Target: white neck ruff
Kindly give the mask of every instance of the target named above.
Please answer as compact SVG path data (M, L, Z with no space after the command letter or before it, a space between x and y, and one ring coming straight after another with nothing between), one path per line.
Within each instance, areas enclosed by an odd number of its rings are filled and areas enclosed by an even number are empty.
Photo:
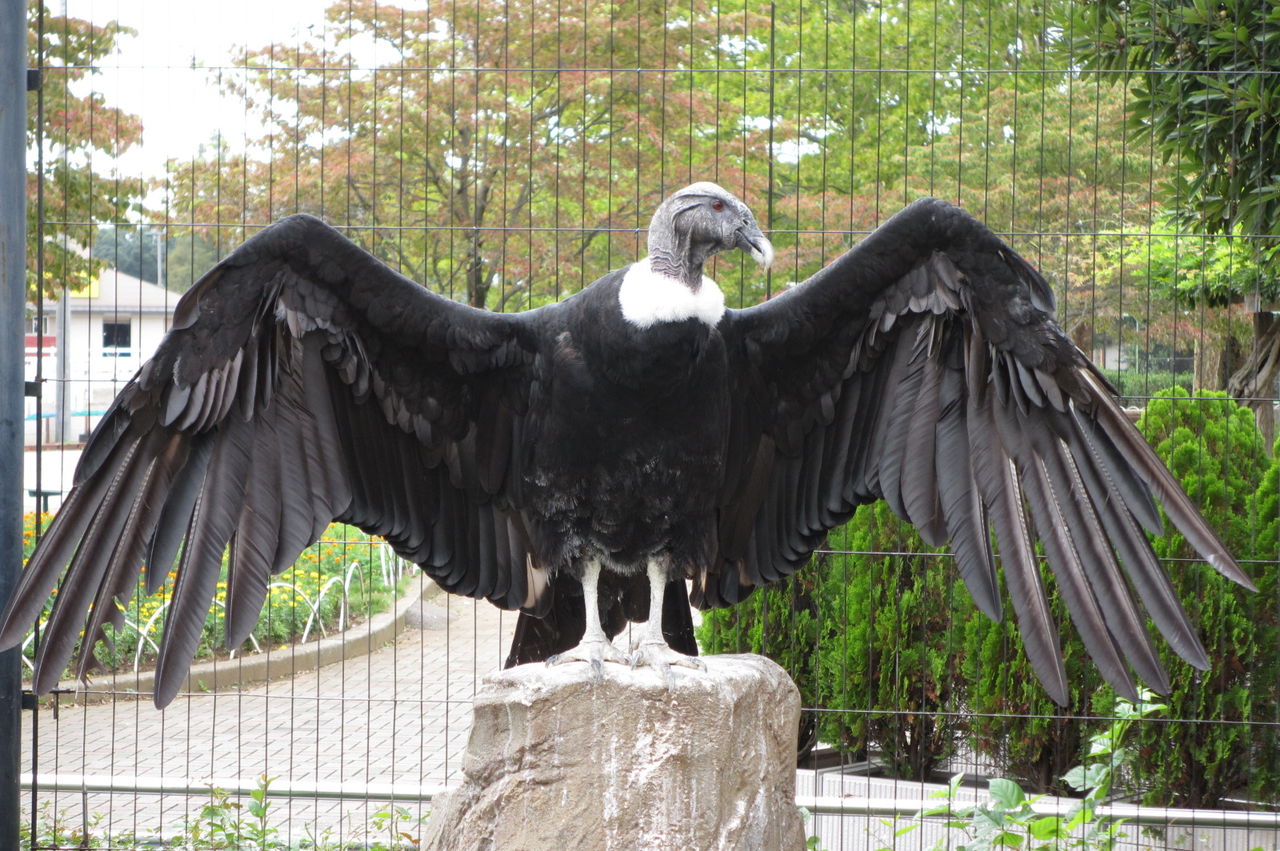
M652 271L649 260L645 257L628 267L618 291L620 307L624 319L636 327L647 328L659 322L677 322L695 318L714 328L725 312L724 296L717 284L705 275L697 292L692 291L682 280Z

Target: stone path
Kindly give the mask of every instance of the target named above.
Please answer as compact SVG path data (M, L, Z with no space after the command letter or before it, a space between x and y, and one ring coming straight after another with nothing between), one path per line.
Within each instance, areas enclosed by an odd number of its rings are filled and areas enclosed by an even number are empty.
M411 787L445 785L458 770L469 727L471 698L482 676L502 665L517 617L486 604L442 594L426 605L423 629L407 629L396 643L380 651L241 692L179 696L163 713L149 702L116 695L101 704L42 709L38 720L38 773L156 777L200 788L211 778L277 777L276 783L309 786L339 784L359 792L371 784L396 784ZM39 791L34 806L47 817L58 814L77 827L86 814L103 817L98 829L171 835L211 800L208 794L94 793ZM375 815L388 809L386 801L339 801L315 798L271 798L271 823L281 827L281 837L297 842L311 835L351 841L363 838ZM32 770L32 723L24 723L23 772ZM426 805L402 803L416 818L426 813ZM24 794L24 810L31 812L32 794ZM416 835L416 826L399 826Z

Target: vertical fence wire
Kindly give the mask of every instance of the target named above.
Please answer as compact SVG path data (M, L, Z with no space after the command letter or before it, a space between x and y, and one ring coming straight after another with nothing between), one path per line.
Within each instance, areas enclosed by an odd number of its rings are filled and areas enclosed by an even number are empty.
M1217 285L1260 297L1262 233L1205 234L1173 219L1186 185L1165 188L1174 167L1134 124L1133 97L1164 71L1084 73L1070 46L1086 34L1066 3L784 2L711 6L667 0L635 4L501 0L240 4L241 11L68 2L58 12L34 7L35 64L46 77L28 142L36 202L26 368L43 395L28 402L25 528L32 542L67 489L83 437L169 325L178 295L220 258L270 222L297 211L321 216L405 275L455 299L496 310L522 310L561 299L644 253L644 226L663 195L692 180L716 179L760 211L780 256L765 276L733 257L717 258L712 271L733 304L752 305L805 278L913 198L934 193L977 213L1048 276L1063 328L1116 385L1126 403L1148 411L1148 431L1204 492L1263 594L1238 596L1173 543L1157 550L1219 656L1205 675L1178 668L1169 712L1140 720L1119 786L1132 802L1270 811L1280 805L1280 699L1276 692L1279 544L1266 495L1277 464L1256 427L1277 403L1274 379L1244 416L1217 399L1174 404L1159 398L1170 386L1218 389L1260 341L1242 304L1179 301L1175 292ZM26 714L28 847L75 847L80 832L122 838L250 830L251 787L293 793L264 799L273 838L288 843L412 841L430 804L391 800L393 787L431 790L456 779L476 684L503 661L515 615L431 590L358 529L334 526L273 588L251 646L226 651L215 605L192 682L163 714L139 698L170 589L129 601L124 629L91 685ZM947 554L926 546L881 504L833 534L806 569L731 611L703 614L698 636L705 650L765 652L785 666L802 689L801 802L839 795L913 802L962 773L971 797L985 793L984 777L1012 777L1029 792L1069 792L1060 778L1085 758L1089 739L1116 719L1117 703L1086 661L1055 596L1074 697L1070 707L1053 706L1026 665L1010 608L999 625L978 618ZM821 814L811 823L823 849L923 848L948 838L934 827L898 836L906 821ZM1224 843L1276 844L1274 833L1223 834L1193 823L1190 830ZM102 793L102 776L187 790ZM1159 838L1129 831L1134 848L1184 841L1181 828ZM1186 93L1175 105L1190 128L1200 109ZM317 669L312 658L320 645L342 648ZM81 778L50 789L50 776Z

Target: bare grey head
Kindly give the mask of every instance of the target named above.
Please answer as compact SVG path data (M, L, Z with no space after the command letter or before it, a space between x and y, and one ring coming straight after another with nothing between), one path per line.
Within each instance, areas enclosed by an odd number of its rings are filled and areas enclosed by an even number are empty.
M665 200L655 212L648 231L648 248L650 268L655 272L679 279L695 290L701 286L704 262L714 254L736 248L745 251L766 268L773 260L773 246L763 234L747 206L727 190L711 182L698 182L679 190Z

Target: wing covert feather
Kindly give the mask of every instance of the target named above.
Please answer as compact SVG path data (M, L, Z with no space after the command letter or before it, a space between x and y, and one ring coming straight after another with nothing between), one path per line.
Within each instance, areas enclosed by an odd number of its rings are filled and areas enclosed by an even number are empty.
M1177 654L1199 668L1208 660L1142 529L1159 531L1154 496L1201 555L1226 577L1251 588L1248 579L1117 405L1106 383L1054 322L1051 288L1034 269L976 220L947 203L926 198L904 210L809 280L754 308L730 312L720 326L735 369L733 422L721 508L721 557L695 586L695 602L706 607L732 602L764 582L797 569L828 530L848 519L858 505L883 497L900 517L914 523L928 543L950 542L958 569L979 608L995 619L1001 614L996 551L1029 660L1054 700L1066 704L1069 695L1057 632L1033 543L1040 540L1073 621L1104 676L1124 695L1136 697L1135 673L1154 688L1167 690L1169 681L1145 627L1148 613ZM823 493L819 511L777 511L794 490ZM797 465L798 453L811 444L827 447L820 465ZM742 558L744 538L755 543L751 558Z

